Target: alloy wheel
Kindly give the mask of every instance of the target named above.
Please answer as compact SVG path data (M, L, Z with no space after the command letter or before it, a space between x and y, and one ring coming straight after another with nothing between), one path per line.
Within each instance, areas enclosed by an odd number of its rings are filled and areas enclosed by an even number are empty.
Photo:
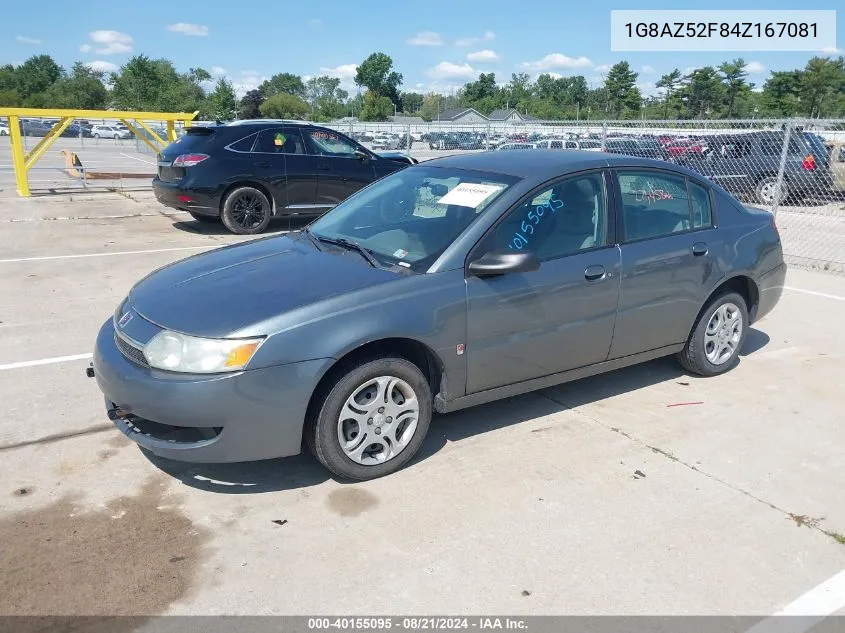
M729 302L720 306L711 316L704 333L704 350L707 360L714 365L722 365L731 359L737 352L742 336L743 322L741 310L733 303Z
M343 452L354 462L364 465L374 465L386 462L396 457L409 445L416 431L420 412L419 401L412 387L406 381L394 376L380 376L367 381L355 389L342 408L337 425L337 437Z
M245 229L253 229L260 226L266 212L263 202L255 195L245 193L238 196L234 201L232 207L232 216L237 225Z

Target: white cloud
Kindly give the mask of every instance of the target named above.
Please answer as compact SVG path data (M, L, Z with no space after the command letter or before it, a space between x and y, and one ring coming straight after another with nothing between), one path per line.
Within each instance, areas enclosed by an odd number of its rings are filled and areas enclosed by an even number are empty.
M683 68L682 73L684 75L689 75L693 72L698 69L698 67L690 66Z
M749 73L756 74L765 72L766 68L761 62L757 61L750 61L744 66L744 70Z
M431 31L421 31L411 38L407 40L407 43L413 46L441 46L443 43L442 37L439 33Z
M129 35L121 32L110 30L99 30L88 33L88 36L91 42L96 45L100 45L100 48L95 48L89 44L84 44L80 47L80 51L84 52L88 52L93 49L99 54L108 55L115 54L128 53L132 51L133 38Z
M351 63L349 64L343 64L333 68L323 67L319 68L319 75L324 75L340 79L340 88L349 92L354 91L357 87L354 81L357 71L357 64Z
M256 76L260 74L257 70L253 70L250 69L246 70L241 70L241 74L245 76Z
M480 51L469 53L467 56L467 60L471 62L490 62L497 61L500 57L492 50L486 49Z
M111 62L100 60L94 60L96 61L87 62L83 64L92 70L99 72L113 72L117 70L118 66Z
M477 76L478 72L469 65L465 63L461 64L457 64L443 61L427 71L428 76L438 80L459 79L473 79Z
M37 45L41 44L41 40L36 38L18 35L15 39L21 43L33 45Z
M521 67L539 70L563 69L586 68L592 68L593 62L586 57L582 56L576 58L572 58L562 54L554 53L545 56L544 58L531 62L524 62Z
M843 49L831 46L827 46L822 48L820 52L833 55L840 55L844 53Z
M192 23L184 23L180 22L178 23L170 24L165 27L169 31L183 34L187 36L195 36L204 37L209 35L209 30L208 26Z
M595 67L596 72L605 73L611 68L611 64L603 64Z
M636 86L644 97L657 96L659 92L654 83L650 82L637 82Z
M260 76L256 71L243 71L239 77L229 77L229 80L232 82L233 88L238 98L243 97L248 91L257 89L260 84L269 79L267 76ZM247 74L251 72L253 74Z
M323 23L322 19L316 18L311 18L313 19L309 20L308 24L313 27L319 27L323 25Z
M417 83L415 86L416 89L423 89L425 86L425 84L421 83Z
M218 66L212 66L211 69L210 73L211 75L216 77L225 76L226 74L226 69L222 67Z
M641 70L643 74L652 74L656 73L656 71L652 66L648 65L644 65Z
M461 38L455 41L455 46L460 47L468 47L482 41L491 41L496 38L496 34L494 32L487 30L489 31L485 31L484 35L480 37L477 36Z

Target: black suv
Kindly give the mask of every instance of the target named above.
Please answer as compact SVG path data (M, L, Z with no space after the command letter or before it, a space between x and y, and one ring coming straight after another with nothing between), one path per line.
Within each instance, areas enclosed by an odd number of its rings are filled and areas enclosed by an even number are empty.
M791 198L800 199L813 196L824 196L829 193L833 182L826 155L817 154L805 136L798 132L792 134L789 141L784 169L784 183L779 191L777 185L777 179L785 138L785 131L761 131L747 133L715 135L703 138L707 149L702 155L686 154L678 158L678 162L711 179L733 194L753 198L760 205L771 206L779 196L779 203Z
M164 149L158 156L158 173L153 182L154 194L162 204L186 211L199 221L222 221L226 228L236 234L256 234L262 232L274 216L318 216L366 185L415 161L403 155L376 154L337 131L304 122L263 120L237 122L215 126L197 126L188 128L187 133Z

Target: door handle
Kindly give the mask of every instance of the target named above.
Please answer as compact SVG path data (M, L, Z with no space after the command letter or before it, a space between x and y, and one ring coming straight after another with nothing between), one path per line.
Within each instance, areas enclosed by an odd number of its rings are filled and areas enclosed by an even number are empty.
M258 161L260 162L255 162L255 166L260 167L269 167L269 162L263 161Z
M584 272L585 279L589 282L601 280L609 276L605 269L603 265L593 265L586 268Z
M692 245L692 254L697 257L705 255L708 253L708 248L706 244L702 242L698 242Z

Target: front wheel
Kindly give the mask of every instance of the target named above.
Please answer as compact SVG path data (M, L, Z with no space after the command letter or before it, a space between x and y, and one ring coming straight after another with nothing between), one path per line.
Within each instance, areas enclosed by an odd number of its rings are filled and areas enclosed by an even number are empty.
M248 186L243 186L235 189L228 194L224 202L221 216L224 226L233 233L241 235L254 235L260 233L266 229L270 221L272 210L270 202L266 195L258 189Z
M92 136L97 139L101 138L100 137L100 134L98 133L96 133Z
M355 480L367 480L383 476L399 470L412 459L422 444L430 423L432 412L432 396L427 380L418 367L406 359L395 357L385 357L361 363L348 369L330 388L323 398L319 408L312 412L306 425L305 437L311 451L326 468L339 477Z
M701 314L692 331L684 348L678 355L679 361L684 368L691 373L709 377L727 372L737 364L740 350L744 342L749 324L749 320L746 303L742 296L734 292L729 292L715 297Z

